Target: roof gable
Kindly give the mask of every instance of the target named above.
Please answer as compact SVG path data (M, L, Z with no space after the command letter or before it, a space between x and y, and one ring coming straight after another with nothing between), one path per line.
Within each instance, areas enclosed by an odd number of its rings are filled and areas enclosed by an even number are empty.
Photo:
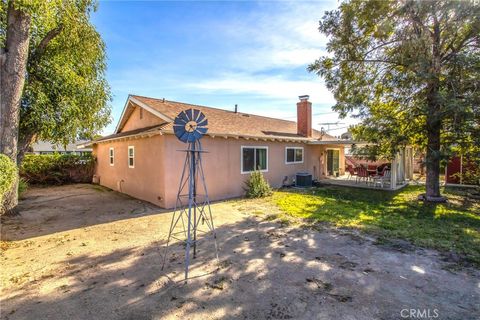
M161 128L162 132L173 133L173 121L178 114L184 110L193 108L201 110L209 120L208 131L207 135L215 136L270 139L274 140L311 141L325 140L332 141L337 140L335 137L313 130L313 137L307 138L297 134L297 122L244 113L209 107L179 102L133 95L129 95L116 129L115 134L131 130L128 128L122 130L137 106L142 108L159 119L158 124L164 124ZM151 121L148 125L155 125Z
M145 110L151 114L159 118L159 123L172 122L174 118L168 117L154 109L148 105L137 99L135 96L129 95L129 96L123 109L122 114L115 130L115 133L119 133L122 132L124 127L127 123L130 118L131 118L132 114L137 106Z
M131 95L135 100L154 109L165 116L173 120L182 110L193 108L198 109L203 112L209 121L208 130L208 135L225 135L243 137L241 136L267 138L275 138L311 140L325 139L326 140L337 140L328 134L321 134L318 130L313 130L313 138L306 138L297 134L297 122L244 113L209 107L153 98Z

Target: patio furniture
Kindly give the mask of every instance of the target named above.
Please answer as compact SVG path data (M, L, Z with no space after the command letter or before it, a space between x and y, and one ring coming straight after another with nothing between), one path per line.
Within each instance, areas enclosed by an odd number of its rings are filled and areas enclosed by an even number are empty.
M354 168L350 165L348 165L346 169L347 169L348 175L347 180L350 180L353 176L357 176L356 168Z
M360 166L357 170L357 177L356 182L362 181L363 178L368 185L369 179L369 174L366 168L362 166Z
M376 175L371 178L373 186L376 187L377 184L381 186L381 188L383 188L385 183L390 183L391 176L391 172L389 168L385 166L380 174Z

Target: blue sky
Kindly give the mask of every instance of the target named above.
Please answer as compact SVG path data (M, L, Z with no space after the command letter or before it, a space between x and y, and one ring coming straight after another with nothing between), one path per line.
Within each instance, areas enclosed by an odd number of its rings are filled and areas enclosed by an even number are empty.
M314 127L320 128L319 122L338 122L336 114L330 110L334 102L333 96L324 86L321 78L306 71L307 65L325 53L326 38L318 32L318 22L325 10L332 10L338 5L337 1L320 2L250 1L148 1L144 2L128 1L101 1L92 19L107 46L108 64L107 77L113 93L113 121L104 131L104 135L113 132L127 97L129 93L216 107L232 110L237 103L240 111L292 120L296 120L296 104L299 95L309 94L313 103ZM339 130L330 132L337 135L345 131L345 125L338 125ZM340 122L353 123L347 119Z

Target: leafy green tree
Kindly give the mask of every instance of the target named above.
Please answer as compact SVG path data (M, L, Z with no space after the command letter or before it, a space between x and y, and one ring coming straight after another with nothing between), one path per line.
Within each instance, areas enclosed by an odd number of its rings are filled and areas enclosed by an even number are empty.
M0 45L2 49L0 58L1 78L1 91L0 152L5 154L15 161L21 162L24 153L32 143L39 139L66 144L75 140L79 135L86 137L94 135L110 121L110 109L108 105L110 98L110 90L105 78L105 46L100 36L90 21L90 14L97 8L94 0L9 0L0 2ZM16 183L9 198L17 197ZM13 206L17 202L10 199Z
M445 149L453 143L479 144L480 104L480 6L472 1L380 1L370 0L366 1L350 1L342 3L337 10L326 12L320 23L319 30L330 38L327 47L329 55L322 57L309 66L309 70L318 74L324 78L327 86L333 93L338 103L332 108L344 116L351 114L361 119L361 124L353 129L354 137L378 144L373 150L384 156L392 156L402 145L415 144L425 148L427 177L426 190L427 200L437 200L441 197L439 183L440 161L445 154Z

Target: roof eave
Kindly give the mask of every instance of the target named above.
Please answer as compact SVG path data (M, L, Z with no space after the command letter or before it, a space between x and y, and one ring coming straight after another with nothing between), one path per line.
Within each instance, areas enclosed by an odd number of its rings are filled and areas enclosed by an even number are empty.
M224 133L212 132L208 132L204 135L214 138L218 137L240 139L252 140L275 141L283 141L305 143L312 141L312 138L294 137L269 136L260 136L240 134ZM163 130L163 133L168 134L174 134L173 130L169 129L165 129L167 130Z
M318 140L314 141L308 142L308 144L317 145L329 145L333 144L342 145L361 145L366 144L366 142L350 140Z
M158 130L142 132L130 135L127 135L105 139L97 140L90 141L84 144L77 146L77 148L84 147L92 146L96 144L113 141L126 139L139 138L150 136L158 135L162 135L163 134L162 129L156 129Z

